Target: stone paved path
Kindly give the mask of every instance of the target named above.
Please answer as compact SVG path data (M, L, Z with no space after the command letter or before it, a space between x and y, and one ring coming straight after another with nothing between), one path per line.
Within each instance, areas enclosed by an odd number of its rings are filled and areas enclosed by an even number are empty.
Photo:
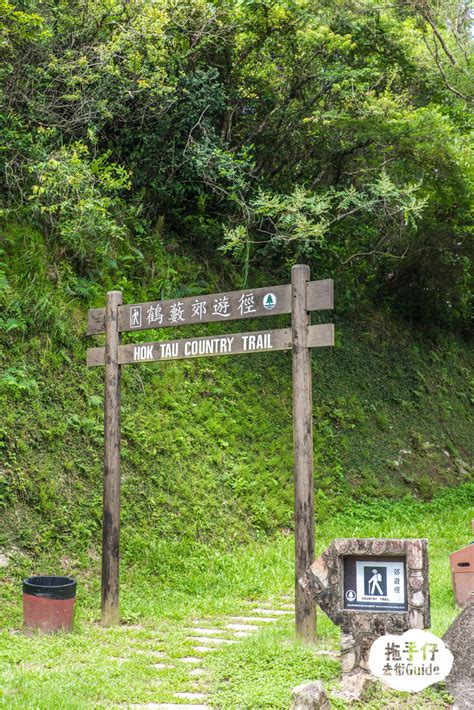
M157 672L171 669L182 666L189 669L187 674L194 683L186 686L195 685L195 689L186 691L176 688L174 695L177 703L150 703L129 705L126 707L153 710L211 710L205 702L208 697L206 681L207 671L202 665L207 653L216 653L257 633L262 629L282 621L288 615L294 614L293 607L286 598L274 605L278 608L250 608L248 615L193 619L192 625L186 629L186 640L197 645L192 646L193 655L169 659L165 651L150 651L152 666ZM163 659L158 663L157 658Z

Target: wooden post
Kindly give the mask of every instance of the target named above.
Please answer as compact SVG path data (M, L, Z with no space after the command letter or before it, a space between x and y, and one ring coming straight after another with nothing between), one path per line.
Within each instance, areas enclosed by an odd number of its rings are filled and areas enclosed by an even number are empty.
M295 612L296 634L302 640L309 643L314 642L316 637L316 612L314 602L301 586L298 581L305 573L314 560L314 516L313 471L312 406L311 356L308 341L309 313L307 307L307 287L310 277L309 267L305 265L294 265L291 273L292 301L293 380L293 425L294 447L294 499L295 521Z
M106 327L105 364L105 393L104 406L105 412L104 435L105 442L104 459L103 524L102 565L102 609L101 623L105 626L119 625L119 547L120 521L120 371L121 367L118 363L118 350L120 342L120 334L118 328L118 311L122 301L122 294L118 291L108 291L107 296L105 321Z

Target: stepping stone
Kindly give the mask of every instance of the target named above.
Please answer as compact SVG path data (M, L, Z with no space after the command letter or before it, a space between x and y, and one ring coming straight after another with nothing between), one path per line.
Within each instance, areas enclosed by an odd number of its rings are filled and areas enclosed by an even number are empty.
M209 696L205 693L197 692L177 692L179 693L175 693L175 696L180 698L192 700L198 700L205 699Z
M164 658L166 657L166 653L162 651L149 650L145 650L141 649L133 652L137 653L144 654L155 657L156 658Z
M257 626L246 624L240 623L242 624L236 623L231 623L226 625L226 629L227 628L237 631L255 631L259 630L259 627Z
M237 621L248 622L266 623L278 621L277 617L253 617L237 616L233 616L228 618L230 618Z
M189 673L190 676L201 676L206 674L208 672L204 669L200 668L194 668L196 669L192 669Z
M156 663L151 666L157 670L173 669L176 667L173 665L162 663Z
M234 636L240 638L246 638L252 635L252 633L250 632L240 631L236 631L235 633L234 631Z
M208 637L188 637L190 641L191 640L195 642L198 641L205 643L209 643L220 644L222 645L235 643L235 641L234 640L218 638Z
M140 624L124 624L119 627L120 630L142 630L146 627Z
M223 630L221 629L203 628L197 627L189 630L196 632L202 635L208 635L210 636L223 633Z
M192 648L197 652L202 653L214 651L217 649L214 647L197 646Z
M272 610L274 609L266 609L256 608L252 610L252 611L259 614L262 614L280 616L289 614L293 614L293 611L288 610L284 609Z
M178 659L180 661L186 663L200 663L201 661L201 659L196 657L188 656L190 657L185 657Z

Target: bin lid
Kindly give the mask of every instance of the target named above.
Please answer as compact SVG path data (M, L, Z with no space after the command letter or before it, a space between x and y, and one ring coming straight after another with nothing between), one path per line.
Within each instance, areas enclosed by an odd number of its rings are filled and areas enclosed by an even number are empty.
M454 573L469 572L474 573L474 545L471 544L454 552L449 555L451 568Z
M64 576L33 576L23 580L23 593L50 599L67 599L75 597L77 583L73 578Z

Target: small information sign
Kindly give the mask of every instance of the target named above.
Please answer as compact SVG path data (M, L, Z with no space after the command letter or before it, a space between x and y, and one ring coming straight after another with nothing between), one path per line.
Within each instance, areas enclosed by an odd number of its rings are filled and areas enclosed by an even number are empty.
M406 581L406 558L391 558L372 557L358 558L348 555L344 560L344 609L375 611L407 611Z
M349 689L354 675L367 673L369 652L374 641L385 634L401 634L411 628L424 629L430 625L430 600L429 593L427 541L422 539L338 538L333 541L322 555L314 561L301 582L321 608L333 622L341 627L341 654L343 677L343 692L346 682Z

